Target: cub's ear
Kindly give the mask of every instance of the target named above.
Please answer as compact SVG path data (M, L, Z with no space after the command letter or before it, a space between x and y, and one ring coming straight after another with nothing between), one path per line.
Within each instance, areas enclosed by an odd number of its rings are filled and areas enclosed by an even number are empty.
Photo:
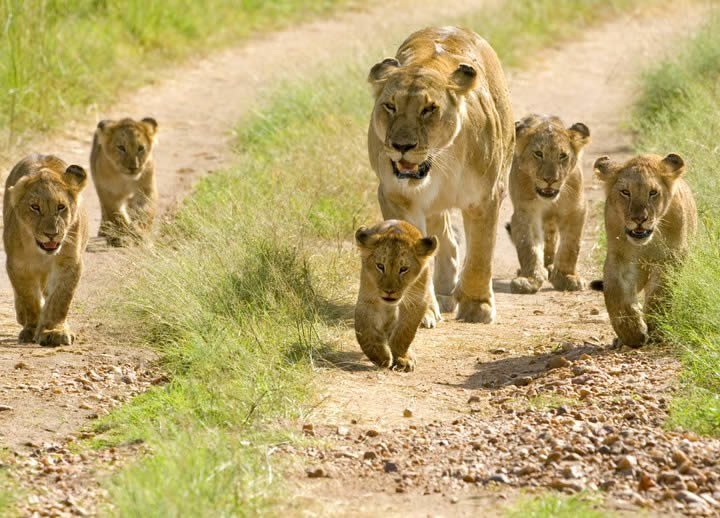
M607 156L604 156L597 159L594 164L594 172L597 178L604 182L606 182L613 178L616 174L618 169L618 165Z
M469 64L461 63L451 76L451 82L459 93L464 94L473 89L477 83L477 70Z
M114 121L110 120L101 120L97 125L97 130L98 128L99 132L104 134L111 128L114 123Z
M428 257L433 255L437 249L438 245L438 241L435 235L428 237L424 237L418 240L415 245L415 253L420 257Z
M570 134L572 143L576 150L579 150L585 146L590 142L590 131L588 127L584 124L580 122L577 122L567 129Z
M8 188L9 202L12 207L17 207L25 191L26 185L32 175L26 175L21 178L12 186Z
M375 244L376 240L376 233L364 226L362 226L356 231L355 236L356 242L359 247L364 249L368 249L372 248Z
M146 117L141 120L141 122L147 130L150 136L154 136L157 131L158 127L158 123L154 118L150 117Z
M368 81L373 87L375 97L379 95L385 82L388 78L390 74L399 68L400 64L398 60L394 58L385 58L384 60L374 65L371 69L368 76Z
M675 153L671 153L666 156L661 162L664 170L664 175L673 179L676 179L682 176L685 172L685 163L681 156Z
M70 187L77 193L78 193L86 186L87 182L87 174L85 170L80 166L76 165L69 165L64 174L65 180Z

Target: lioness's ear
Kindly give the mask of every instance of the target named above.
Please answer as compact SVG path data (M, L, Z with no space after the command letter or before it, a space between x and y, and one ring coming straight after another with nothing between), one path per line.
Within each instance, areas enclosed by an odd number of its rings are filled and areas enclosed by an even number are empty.
M613 161L607 156L603 156L596 160L593 167L595 174L601 181L605 182L609 180L614 177L617 170L617 164Z
M379 95L385 82L391 73L399 68L400 64L398 60L394 58L385 58L384 60L374 65L371 69L368 76L368 81L373 87L375 96Z
M154 136L157 131L158 125L157 121L151 117L146 117L141 120L141 122L146 128L150 136Z
M672 153L666 156L661 162L664 168L665 176L671 177L672 179L676 179L680 177L684 174L685 170L685 164L683 159L678 154Z
M415 250L416 254L420 257L426 257L430 256L434 254L438 246L438 240L434 235L429 237L424 237L418 240L415 245Z
M356 231L355 236L356 242L359 247L367 249L372 247L375 243L375 233L371 230L364 226L362 226Z
M451 80L458 92L463 94L473 89L477 82L477 70L472 66L464 63L459 65L457 69L451 74Z
M87 174L85 170L80 166L76 165L69 165L65 172L65 180L69 186L71 186L76 192L80 192L87 184Z
M579 150L585 146L590 142L590 131L588 127L584 124L580 122L577 122L567 129L570 134L572 143L576 150Z

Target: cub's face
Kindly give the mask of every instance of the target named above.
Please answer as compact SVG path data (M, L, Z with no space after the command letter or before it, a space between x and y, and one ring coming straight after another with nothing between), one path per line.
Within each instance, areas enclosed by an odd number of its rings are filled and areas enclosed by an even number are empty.
M437 239L433 237L423 237L417 229L408 223L394 220L389 220L369 229L362 226L356 233L356 240L362 255L362 268L364 277L369 280L376 293L377 297L385 303L393 305L398 304L403 298L408 287L414 283L425 265L437 248Z
M78 209L78 197L87 180L86 172L79 166L71 165L62 173L45 169L35 174L24 177L11 188L11 203L20 222L32 235L38 249L44 254L51 255L59 253L66 240L69 229L77 219Z
M515 160L519 162L518 167L527 174L532 177L536 194L540 199L553 200L557 198L568 176L574 169L583 149L590 142L590 131L583 123L577 123L566 129L558 117L546 117L531 115L516 123L516 149Z
M475 86L477 73L472 66L463 64L447 78L434 70L401 67L397 59L389 58L371 68L369 79L374 89L376 100L372 115L371 128L384 146L384 151L395 174L400 178L424 179L431 170L433 157L452 144L460 131L463 120L464 96Z
M607 157L601 157L594 164L596 175L605 183L606 193L606 216L608 228L621 229L628 241L633 245L642 246L651 242L659 223L669 208L674 190L674 182L684 174L684 160L674 153L663 158L656 155L642 155L622 164L615 163Z
M150 157L157 129L157 122L151 118L145 118L138 122L131 119L125 119L118 121L102 121L98 124L97 131L101 147L106 155L121 173L133 177L137 177L142 173L146 164Z

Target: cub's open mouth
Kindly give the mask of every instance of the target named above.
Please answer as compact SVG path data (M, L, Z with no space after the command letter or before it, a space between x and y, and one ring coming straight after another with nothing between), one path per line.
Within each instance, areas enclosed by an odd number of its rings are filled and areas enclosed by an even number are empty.
M625 228L626 234L633 238L638 240L645 239L651 236L653 232L653 229L638 229L632 230Z
M47 253L53 253L57 251L60 247L61 243L60 242L50 241L43 243L36 239L37 246Z
M422 180L427 176L432 165L432 158L430 158L419 164L415 164L401 160L398 162L391 161L393 172L398 179L407 179Z
M554 198L559 194L559 190L557 189L547 188L541 189L536 187L536 191L539 196L546 198Z
M381 297L383 301L390 303L396 303L399 299L400 298L386 297Z

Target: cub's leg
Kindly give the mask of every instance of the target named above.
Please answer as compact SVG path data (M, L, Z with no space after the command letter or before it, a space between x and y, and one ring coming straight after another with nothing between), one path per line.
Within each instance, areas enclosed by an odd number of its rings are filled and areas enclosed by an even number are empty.
M499 194L491 198L479 201L477 208L470 210L463 210L463 219L467 244L467 253L459 284L456 288L455 293L459 304L457 318L469 322L492 323L495 318L495 304L492 283L492 262L496 239L496 231L500 205L502 199Z
M554 262L558 244L558 229L557 220L554 218L548 218L543 221L544 244L544 266L548 271L551 269Z
M415 369L416 362L414 353L411 348L419 324L431 301L431 295L427 287L430 276L429 271L424 271L416 281L416 284L410 287L404 296L399 311L398 317L394 324L389 342L394 359L393 366L398 370L409 372Z
M450 211L443 211L442 213L431 216L427 218L428 235L435 235L439 239L438 252L434 259L434 290L441 312L454 312L456 304L453 294L458 278L458 245L453 232Z
M391 350L388 344L388 324L386 319L380 310L374 306L362 303L357 303L355 311L355 332L357 340L360 345L363 352L373 363L382 368L390 368L393 363L393 358Z
M149 177L142 182L137 193L128 201L128 212L134 228L137 233L140 239L151 230L155 214L157 202L157 195L154 177Z
M657 268L649 274L647 283L645 287L645 303L643 308L648 328L648 333L651 335L655 334L657 328L655 320L656 315L665 308L668 297L668 292L665 273Z
M107 192L97 189L101 207L101 221L98 236L106 238L108 245L116 247L126 246L128 234L131 228L131 222L125 207L125 202L119 202Z
M582 236L586 215L586 208L583 204L582 209L575 212L559 224L560 243L549 278L555 289L562 291L582 291L586 286L585 280L577 275L576 270Z
M617 270L610 272L611 256L606 257L603 291L607 310L613 327L618 337L618 344L633 347L640 347L648 341L648 329L636 294L643 289L647 276L634 265L628 266L619 266L619 262L613 261Z
M48 346L70 345L74 342L75 336L66 325L66 319L72 299L81 275L82 267L82 262L67 261L58 263L50 274L45 290L46 300L41 312L34 340L41 345Z
M519 275L510 282L511 293L522 294L530 294L535 293L541 288L546 276L545 266L542 261L544 258L542 225L540 215L533 211L517 210L513 213L511 221L511 237L515 245L520 265Z
M34 341L36 331L41 310L42 298L40 283L36 274L29 272L23 268L14 266L8 263L8 273L14 292L15 307L17 320L19 324L23 327L18 337L18 343L30 343Z

